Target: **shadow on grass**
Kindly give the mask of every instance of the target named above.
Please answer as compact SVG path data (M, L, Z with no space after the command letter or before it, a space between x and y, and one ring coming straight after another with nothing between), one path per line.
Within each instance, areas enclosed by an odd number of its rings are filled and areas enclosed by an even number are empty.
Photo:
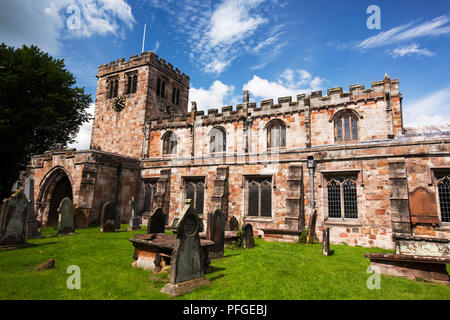
M55 241L52 241L48 242L36 244L33 244L33 247L40 247L50 245L58 244L59 243Z
M238 256L242 254L243 253L237 253L233 254L225 255L224 256L214 259L215 260L227 258L235 256ZM235 248L234 250L236 250Z
M208 279L211 281L214 281L218 279L222 278L226 275L222 274L218 274L220 275L217 275Z
M0 252L3 251L8 251L22 249L31 248L36 246L35 244L27 243L22 243L20 244L13 245L9 245L1 246L0 248Z
M226 268L218 267L216 267L211 265L209 266L209 270L208 274L210 274L220 271L226 270Z

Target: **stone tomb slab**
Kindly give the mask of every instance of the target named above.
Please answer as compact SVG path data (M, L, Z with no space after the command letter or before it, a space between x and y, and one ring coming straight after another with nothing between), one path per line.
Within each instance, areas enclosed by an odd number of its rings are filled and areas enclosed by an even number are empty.
M378 269L381 274L391 276L399 277L414 280L423 280L437 283L450 285L450 279L446 268L446 264L450 264L450 258L427 256L410 255L394 254L371 253L364 256L370 259L372 270Z
M167 234L159 233L161 234L142 234L136 235L128 241L132 242L135 249L135 260L131 266L155 272L156 273L161 271L166 266L170 266L173 250L176 243L176 236ZM201 240L201 244L204 268L206 273L209 271L209 265L210 261L208 258L209 249L214 245L214 241L205 240Z

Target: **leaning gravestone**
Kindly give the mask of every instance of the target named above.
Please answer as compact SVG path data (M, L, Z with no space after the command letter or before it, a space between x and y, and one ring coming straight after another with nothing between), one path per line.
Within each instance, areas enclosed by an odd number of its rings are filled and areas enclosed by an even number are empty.
M209 257L212 259L222 257L224 254L225 227L226 221L226 216L222 214L222 212L218 209L213 213L209 213L207 220L207 239L215 242L215 244L209 251Z
M29 201L21 189L9 198L4 200L2 205L2 209L0 217L0 246L18 246L26 244L26 238L27 222Z
M239 223L236 217L234 216L232 216L229 221L229 230L232 231L238 231L239 229Z
M323 255L328 256L330 255L330 239L329 229L328 227L324 227L323 232L322 247L322 251Z
M254 247L254 243L253 228L251 224L250 223L246 223L243 227L244 246L244 248L252 248Z
M118 222L120 218L120 216L119 210L112 202L108 202L103 205L101 215L101 231L104 232L114 232L118 229L120 229L120 221L118 226Z
M137 216L137 208L138 200L137 202L133 196L130 202L132 210L132 216L129 222L129 226L128 229L132 231L135 230L139 230L141 227L141 218L138 214Z
M190 198L186 202L177 227L177 235L175 247L172 254L171 261L170 282L161 289L161 292L176 296L184 294L193 290L198 287L209 284L209 280L204 277L204 267L199 232L203 232L203 226L202 222L193 208Z
M162 208L156 208L153 213L149 216L147 230L147 234L165 233L165 216L162 210Z
M28 213L27 220L28 218L27 234L27 238L29 239L40 238L41 234L38 230L38 224L34 211L34 180L31 178L27 178L25 181L24 191L25 195L30 202L30 204L28 207Z
M58 229L58 234L70 234L75 232L74 225L74 216L75 208L71 199L66 197L62 200L58 209L59 214Z

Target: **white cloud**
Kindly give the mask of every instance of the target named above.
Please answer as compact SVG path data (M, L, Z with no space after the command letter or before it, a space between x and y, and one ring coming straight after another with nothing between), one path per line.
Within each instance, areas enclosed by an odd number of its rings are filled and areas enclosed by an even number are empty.
M220 4L212 14L208 33L209 41L212 47L223 44L226 45L232 44L249 36L262 24L268 21L257 14L251 15L250 10L255 8L265 0L249 0L245 1L239 0L226 0Z
M430 57L435 55L436 54L432 52L427 49L420 49L418 44L414 43L408 46L400 47L399 47L393 50L390 53L394 58L408 56L414 55L417 56L426 56Z
M220 81L216 79L209 89L200 88L198 89L191 87L189 93L190 101L196 101L198 110L207 110L213 108L221 109L225 105L224 100L230 97L234 92L234 86L224 84Z
M450 88L444 88L425 97L417 101L411 102L405 101L404 108L404 126L413 127L436 126L440 126L450 124Z
M125 0L42 0L38 1L32 0L1 0L0 5L0 37L2 41L11 46L20 47L24 44L29 45L37 45L43 50L55 54L59 53L61 46L61 40L70 38L89 37L94 35L119 34L123 36L124 28L132 28L135 21L130 7ZM69 10L70 6L76 6L80 11ZM69 26L76 26L76 30L67 27ZM70 24L75 21L80 23Z
M277 99L278 97L291 96L295 96L302 93L311 93L309 92L320 90L324 79L317 76L313 77L307 70L298 70L286 69L279 77L277 82L267 80L254 75L252 79L245 84L243 88L245 90L249 90L252 95L255 99Z
M184 40L189 49L189 57L195 61L207 73L219 74L225 71L238 58L244 55L249 54L264 58L259 63L260 69L268 63L268 58L276 55L288 42L280 44L279 40L282 32L283 25L278 24L274 27L269 24L275 17L274 10L280 6L277 1L263 0L223 0L217 4L213 2L200 0L172 1L165 3L159 0L151 0L149 4L153 7L166 11L171 17L177 32L185 35Z
M93 124L93 120L92 118L89 122L85 123L81 126L77 135L76 140L73 144L69 144L68 147L71 148L75 148L78 150L88 150L90 146L91 135ZM90 115L93 119L93 117L95 110L95 104L91 104L88 109L87 111Z
M418 25L414 22L402 25L368 38L362 41L356 45L356 48L361 49L367 49L398 43L416 38L427 36L438 36L450 33L449 18L446 16L441 16L429 21L428 21Z

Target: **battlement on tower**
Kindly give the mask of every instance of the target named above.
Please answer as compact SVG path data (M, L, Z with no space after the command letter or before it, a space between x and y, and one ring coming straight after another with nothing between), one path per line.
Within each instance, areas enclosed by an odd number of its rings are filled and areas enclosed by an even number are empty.
M111 75L117 73L140 67L146 65L150 65L154 67L160 71L167 74L170 77L180 82L187 87L189 86L190 77L185 74L164 59L158 57L158 55L151 51L147 51L138 56L137 54L133 55L127 61L123 58L116 60L110 62L99 66L97 76L99 78Z

